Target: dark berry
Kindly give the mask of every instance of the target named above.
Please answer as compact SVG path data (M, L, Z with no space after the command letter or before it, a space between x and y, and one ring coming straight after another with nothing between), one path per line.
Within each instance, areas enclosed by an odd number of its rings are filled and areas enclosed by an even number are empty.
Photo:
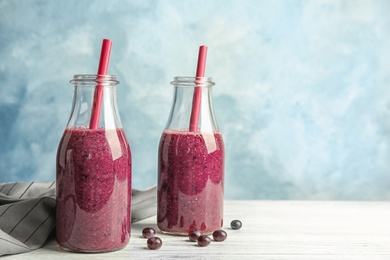
M239 220L233 220L230 225L233 230L237 230L241 228L242 226L242 222Z
M142 234L144 238L147 238L154 237L155 233L156 233L154 229L150 227L147 227L143 229Z
M227 233L223 230L217 230L213 232L213 239L218 242L224 241L227 237Z
M147 244L148 248L154 250L159 249L162 245L162 240L158 237L150 237L149 239L148 237Z
M202 235L198 237L197 242L199 246L204 247L208 246L211 242L211 239L206 235Z
M193 230L189 232L188 236L190 241L195 242L196 242L199 236L201 236L201 232L198 230Z

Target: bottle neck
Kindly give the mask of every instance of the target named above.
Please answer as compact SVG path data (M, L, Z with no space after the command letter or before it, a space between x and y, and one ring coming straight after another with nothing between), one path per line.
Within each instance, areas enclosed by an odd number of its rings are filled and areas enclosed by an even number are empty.
M199 92L201 92L200 96L199 113L198 123L195 132L218 132L219 130L214 114L212 102L212 87L214 84L211 80L211 78L203 77L175 77L171 84L174 85L174 93L173 102L169 118L166 126L166 130L189 131L189 126L191 119L191 115L193 108L194 93L197 87Z
M100 114L98 128L113 129L121 128L122 127L117 107L116 98L116 85L119 83L113 75L75 75L73 79L69 82L74 85L74 92L72 109L70 117L68 122L67 127L79 127L88 128L91 117L95 90L97 86L101 87L103 91L103 95L100 107Z

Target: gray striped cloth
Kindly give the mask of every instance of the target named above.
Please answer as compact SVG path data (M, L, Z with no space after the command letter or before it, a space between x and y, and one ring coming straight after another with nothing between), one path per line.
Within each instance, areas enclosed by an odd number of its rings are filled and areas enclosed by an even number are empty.
M32 182L17 182L13 183L8 183L0 184L0 256L14 254L29 252L43 246L45 242L55 227L55 182L42 183ZM132 190L132 222L137 221L155 215L157 202L156 197L156 185L146 190Z

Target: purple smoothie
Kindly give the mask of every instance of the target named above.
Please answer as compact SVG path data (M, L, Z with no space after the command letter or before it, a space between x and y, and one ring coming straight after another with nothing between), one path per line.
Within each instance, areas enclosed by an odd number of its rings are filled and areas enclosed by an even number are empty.
M56 235L59 246L65 249L76 251L95 252L113 251L125 247L130 239L131 176L131 152L123 129L110 129L66 128L59 145L57 156L57 194Z
M223 221L224 167L224 147L222 137L219 132L211 133L199 133L169 130L165 130L162 135L159 147L159 163L158 168L159 172L158 189L158 212L157 219L159 229L163 232L180 235L188 235L189 231L197 229L206 234L210 233L222 227Z

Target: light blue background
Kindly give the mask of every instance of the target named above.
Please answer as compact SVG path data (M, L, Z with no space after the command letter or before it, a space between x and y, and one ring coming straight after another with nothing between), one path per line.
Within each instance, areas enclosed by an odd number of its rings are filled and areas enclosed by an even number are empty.
M133 155L133 187L144 188L156 184L157 145L168 116L172 100L172 87L169 83L175 76L195 74L198 46L205 43L209 48L206 72L216 83L213 92L215 114L225 141L226 151L226 199L330 199L347 200L354 199L374 200L390 199L390 1L293 1L255 0L115 1L97 1L1 0L0 8L0 182L21 181L50 181L55 179L55 156L58 143L69 116L74 88L67 82L76 74L96 73L102 38L110 38L113 42L109 72L116 75L121 82L118 88L118 104L123 125L130 141Z

